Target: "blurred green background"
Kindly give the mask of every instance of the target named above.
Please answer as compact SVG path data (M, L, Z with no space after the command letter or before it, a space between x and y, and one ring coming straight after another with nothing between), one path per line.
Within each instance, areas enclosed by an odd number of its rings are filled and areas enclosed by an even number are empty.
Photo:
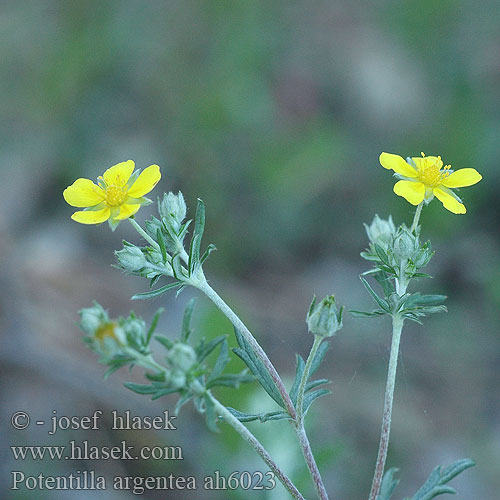
M140 380L140 371L118 373L105 382L95 356L81 344L76 312L96 298L116 317L130 310L129 296L148 287L141 279L126 277L110 266L123 238L139 241L127 223L112 234L107 226L81 226L70 220L72 209L63 200L61 191L78 177L97 178L108 166L132 158L140 169L158 162L164 176L152 194L181 189L193 210L197 196L207 203L206 243L213 242L219 247L204 267L210 280L250 327L287 381L293 376L294 352L306 356L312 340L306 333L304 318L312 295L331 293L352 309L372 306L357 277L368 267L358 254L367 244L362 222L392 214L396 223L411 222L412 206L392 193L393 178L377 162L381 150L407 155L438 154L454 168L475 167L485 180L461 193L469 212L464 216L452 215L435 200L422 212L423 237L431 239L436 252L429 271L435 279L419 283L424 291L448 294L448 314L428 318L424 327L408 323L404 332L388 466L399 466L402 481L394 498L413 494L434 467L464 457L474 458L478 465L453 483L460 499L497 500L500 489L500 358L499 327L500 283L500 169L500 12L497 1L325 1L91 1L3 0L0 5L0 78L1 148L0 219L1 437L1 497L11 499L137 498L127 491L9 491L12 470L61 476L76 470L98 470L100 475L195 475L199 480L218 469L227 474L235 470L267 470L229 428L213 436L190 407L182 411L176 434L110 431L109 425L92 432L66 431L50 438L40 426L14 432L8 420L14 411L27 410L35 421L57 415L90 415L96 410L155 415L175 405L173 398L152 402L123 388L122 381ZM390 337L389 319L361 320L347 317L319 375L332 379L332 396L318 401L309 414L310 437L332 499L355 500L367 497L376 455ZM9 445L65 443L86 438L93 444L182 444L185 462L14 462ZM286 423L250 425L311 499L314 495ZM159 304L167 307L159 328L172 337L179 331L183 305L195 292L187 290L176 301L171 294L151 303L133 303L134 310L148 319ZM286 498L279 486L272 492L144 492L143 499ZM195 312L197 335L231 334L231 326L202 296ZM256 386L237 394L218 394L241 410L274 409ZM150 216L154 206L139 211L138 221Z

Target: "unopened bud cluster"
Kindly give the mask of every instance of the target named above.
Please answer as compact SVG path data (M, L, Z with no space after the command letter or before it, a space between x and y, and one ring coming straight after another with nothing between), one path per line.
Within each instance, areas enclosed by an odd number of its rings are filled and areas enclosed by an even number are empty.
M423 267L428 263L433 254L431 247L430 242L420 244L418 227L414 233L404 224L396 228L390 215L387 220L381 219L377 214L369 226L365 224L366 231L370 242L369 251L362 253L362 256L368 260L375 261L380 261L385 265L396 269L400 269L401 265L409 267L412 272Z

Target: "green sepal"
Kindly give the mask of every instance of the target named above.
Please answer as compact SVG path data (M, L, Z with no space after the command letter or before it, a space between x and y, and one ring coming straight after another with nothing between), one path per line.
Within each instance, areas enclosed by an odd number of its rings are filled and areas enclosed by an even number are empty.
M475 465L474 461L470 459L462 459L455 462L443 470L441 466L436 467L432 472L427 480L424 484L415 494L411 499L404 499L407 500L430 500L439 495L447 493L454 494L457 492L451 487L445 485L450 481L465 470Z
M233 348L233 352L239 356L255 376L260 384L268 394L277 404L283 408L287 408L275 383L268 372L262 361L255 354L251 346L240 332L236 328L234 329L239 348Z
M132 300L143 300L159 296L170 290L179 286L181 286L181 282L174 282L166 285L157 289L144 292L136 294L130 298Z
M390 500L393 493L400 481L399 479L394 479L394 475L400 470L397 468L392 468L387 470L384 475L382 481L380 491L375 500Z
M258 420L262 423L279 420L286 419L291 419L290 415L286 412L282 411L278 411L263 413L254 414L241 412L235 409L230 407L225 407L241 422L249 422Z
M157 274L157 275L152 278L151 278L149 286L149 288L151 288L158 282L162 275L161 274Z

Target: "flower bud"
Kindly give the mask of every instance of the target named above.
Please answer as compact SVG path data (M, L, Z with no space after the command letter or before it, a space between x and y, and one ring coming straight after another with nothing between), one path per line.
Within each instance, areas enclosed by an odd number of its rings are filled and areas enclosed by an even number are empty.
M89 308L85 308L80 311L79 312L81 320L80 321L80 326L83 331L87 334L93 336L101 326L110 322L107 312L103 309L101 305L96 302L95 301L93 306Z
M395 256L402 260L407 260L412 257L419 247L417 238L404 226L401 226L398 231L394 239L394 244L393 248Z
M136 344L141 345L146 337L146 326L145 322L141 319L136 317L132 318L127 318L121 326L125 334L127 340L132 344Z
M342 328L342 322L343 306L338 312L336 305L334 296L332 295L323 299L320 303L316 303L316 298L315 296L312 302L306 319L309 331L315 335L319 335L323 337L332 337L336 332Z
M141 249L136 246L130 246L126 245L122 250L114 252L120 264L124 270L132 272L141 269L147 265L146 259Z
M182 193L180 192L176 195L171 192L164 194L163 198L159 203L159 212L162 217L164 217L174 230L176 232L178 232L186 215L187 208Z
M182 372L187 373L197 361L197 357L195 351L190 345L179 342L175 344L169 352L168 359L170 365L175 371L176 369Z
M391 216L386 220L382 219L376 214L370 226L364 224L369 239L371 243L380 245L386 251L391 243L393 235L395 234L396 230Z

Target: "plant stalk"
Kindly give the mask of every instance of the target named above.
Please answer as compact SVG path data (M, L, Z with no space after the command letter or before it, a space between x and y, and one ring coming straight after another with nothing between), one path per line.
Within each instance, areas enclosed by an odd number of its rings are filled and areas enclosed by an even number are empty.
M379 447L369 500L376 500L380 490L387 454L389 441L393 402L396 375L398 358L400 341L403 324L403 318L396 314L393 318L393 330L388 372L384 402L384 406Z
M301 500L306 500L285 473L278 466L271 457L267 451L253 434L249 431L247 427L240 422L232 413L228 411L226 407L213 397L211 393L207 391L210 399L214 405L215 409L222 418L257 452L275 475L294 499Z
M156 241L148 235L146 231L132 218L129 218L128 220L140 235L157 250L160 251L160 247Z
M287 392L283 382L267 355L258 343L246 326L240 319L215 291L210 286L206 280L204 281L196 285L200 290L206 294L231 322L240 333L242 334L252 347L256 355L260 358L274 382L282 398L287 410L293 421L293 427L298 439L307 466L314 484L318 497L322 500L328 500L328 496L322 480L320 472L313 455L312 450L301 418L299 421L297 412Z
M413 233L415 230L417 228L422 209L424 204L423 200L417 207L412 224L410 229L410 233Z

